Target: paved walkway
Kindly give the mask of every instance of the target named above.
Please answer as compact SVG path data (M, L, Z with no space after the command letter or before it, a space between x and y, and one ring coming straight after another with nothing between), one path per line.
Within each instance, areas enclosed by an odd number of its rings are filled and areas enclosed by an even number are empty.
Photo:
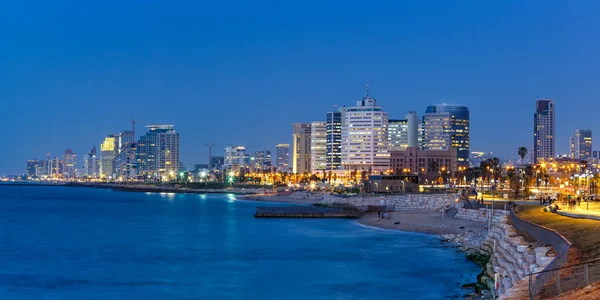
M589 203L583 202L578 206L571 210L565 208L558 211L557 213L564 216L576 218L582 218L596 220L600 220L600 203L592 202Z

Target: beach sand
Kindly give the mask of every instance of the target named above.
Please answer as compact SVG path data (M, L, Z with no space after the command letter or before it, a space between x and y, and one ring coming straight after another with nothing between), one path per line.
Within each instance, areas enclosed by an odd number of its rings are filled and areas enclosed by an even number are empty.
M398 230L416 232L439 235L446 234L454 234L463 233L470 230L477 229L481 229L485 228L487 223L456 218L446 215L442 218L440 211L426 210L416 210L414 211L398 211L386 213L390 219L379 219L377 213L372 213L366 214L359 219L359 222L364 225L387 229L394 229ZM394 223L399 221L399 225Z

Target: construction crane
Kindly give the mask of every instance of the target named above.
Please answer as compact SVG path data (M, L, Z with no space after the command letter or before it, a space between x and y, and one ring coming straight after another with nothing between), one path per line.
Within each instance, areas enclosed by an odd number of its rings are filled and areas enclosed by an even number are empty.
M208 165L211 165L212 163L212 147L219 145L224 145L229 146L229 144L216 144L211 141L206 144L203 146L208 147L208 156L209 160L208 161Z
M143 122L140 120L135 120L133 117L131 121L132 127L132 134L134 141L135 139L135 124L138 123Z

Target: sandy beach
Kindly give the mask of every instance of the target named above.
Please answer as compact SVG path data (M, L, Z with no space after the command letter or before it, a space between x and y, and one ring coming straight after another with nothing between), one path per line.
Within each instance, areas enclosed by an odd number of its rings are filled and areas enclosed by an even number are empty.
M474 221L452 217L445 215L442 221L441 212L435 211L396 211L388 213L389 219L379 219L377 213L372 213L366 214L359 219L359 222L364 225L388 229L393 229L405 231L418 232L438 235L449 234L457 234L466 232L470 230L480 230L486 227L486 222ZM399 225L394 223L399 221Z

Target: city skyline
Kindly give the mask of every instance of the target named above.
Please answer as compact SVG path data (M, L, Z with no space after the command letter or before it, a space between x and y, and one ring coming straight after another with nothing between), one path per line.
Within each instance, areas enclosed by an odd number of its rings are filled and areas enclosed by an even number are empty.
M81 7L57 6L45 3L32 7L12 2L2 13L7 46L1 50L4 58L1 69L0 98L5 106L0 115L8 125L1 130L13 143L0 150L0 175L23 174L24 162L31 158L61 157L67 148L80 155L78 160L108 134L125 130L132 116L144 121L143 125L154 123L175 124L182 135L181 160L186 166L205 162L208 155L207 143L242 145L253 150L290 142L288 124L324 121L323 113L354 102L362 98L364 84L371 84L372 94L389 114L390 119L400 119L411 110L423 115L426 106L444 103L469 107L471 115L470 151L494 152L499 157L516 157L516 147L531 147L531 104L537 99L553 99L560 107L556 112L556 153L569 153L569 139L577 127L596 130L593 110L581 109L593 105L600 92L595 83L595 71L600 63L595 57L596 45L586 37L598 35L600 27L593 13L598 3L539 4L530 3L474 4L467 11L459 4L443 3L434 8L423 4L392 3L386 7L349 4L332 20L322 17L338 10L335 4L319 4L319 9L299 9L293 18L277 12L281 8L258 4L250 10L256 14L248 18L248 7L241 5L229 10L219 4L214 4L212 16L197 18L201 11L199 3L183 11L160 3L141 11L133 4L123 4L116 10L103 3L81 15ZM239 18L239 23L230 24L222 20L225 15ZM264 118L248 112L260 107ZM366 10L373 16L357 22Z

